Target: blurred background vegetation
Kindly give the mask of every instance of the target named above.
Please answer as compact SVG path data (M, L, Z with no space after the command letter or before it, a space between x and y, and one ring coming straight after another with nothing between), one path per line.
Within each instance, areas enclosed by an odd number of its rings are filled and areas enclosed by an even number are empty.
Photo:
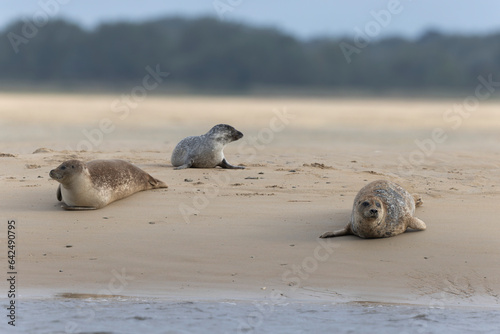
M22 36L23 22L19 21L8 26L1 32L0 47L0 81L3 89L26 87L33 89L48 87L57 89L76 90L86 87L116 89L140 82L147 73L145 67L159 64L162 71L170 72L167 85L162 85L163 90L212 93L257 93L296 92L321 94L370 93L402 93L420 95L436 95L469 92L477 86L479 76L500 78L500 33L482 36L445 35L430 30L417 39L388 38L374 41L350 56L352 61L348 63L340 46L342 42L354 45L353 39L328 38L301 40L275 29L259 28L207 18L186 19L175 17L138 23L117 22L112 24L103 24L90 32L68 21L58 20L50 22L25 44L19 44L19 52L15 53L7 34L12 33Z

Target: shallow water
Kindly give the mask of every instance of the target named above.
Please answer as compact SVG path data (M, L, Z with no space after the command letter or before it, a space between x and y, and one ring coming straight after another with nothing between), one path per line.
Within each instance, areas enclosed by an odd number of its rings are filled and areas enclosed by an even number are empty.
M56 298L58 299L18 300L16 327L8 326L5 317L0 326L0 333L102 333L156 333L160 334L209 333L402 333L494 333L500 332L500 310L443 308L431 308L420 306L398 305L359 304L353 303L343 304L307 302L281 302L277 304L261 301L169 301L154 299L132 298L94 299ZM4 301L3 310L8 305Z

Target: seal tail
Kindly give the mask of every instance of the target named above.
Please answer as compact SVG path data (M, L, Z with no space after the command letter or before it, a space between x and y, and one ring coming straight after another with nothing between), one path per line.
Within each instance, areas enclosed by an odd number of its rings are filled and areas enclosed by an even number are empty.
M169 186L162 181L154 178L155 177L150 176L149 181L150 186L151 184L152 189L167 188Z

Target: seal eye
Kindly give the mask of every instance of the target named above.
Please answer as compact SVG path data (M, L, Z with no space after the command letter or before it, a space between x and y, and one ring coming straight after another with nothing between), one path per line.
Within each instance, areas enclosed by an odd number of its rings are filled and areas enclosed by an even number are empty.
M365 207L369 206L369 202L366 201L361 204Z
M60 166L62 167L59 169L64 170L67 168L65 166Z
M376 206L380 208L381 206L382 205L378 202L377 201Z

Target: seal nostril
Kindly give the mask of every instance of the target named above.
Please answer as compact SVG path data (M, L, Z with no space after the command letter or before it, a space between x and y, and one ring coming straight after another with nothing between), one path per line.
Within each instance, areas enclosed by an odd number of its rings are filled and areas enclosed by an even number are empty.
M371 208L370 213L374 214L378 213L378 210L376 209L372 209Z

